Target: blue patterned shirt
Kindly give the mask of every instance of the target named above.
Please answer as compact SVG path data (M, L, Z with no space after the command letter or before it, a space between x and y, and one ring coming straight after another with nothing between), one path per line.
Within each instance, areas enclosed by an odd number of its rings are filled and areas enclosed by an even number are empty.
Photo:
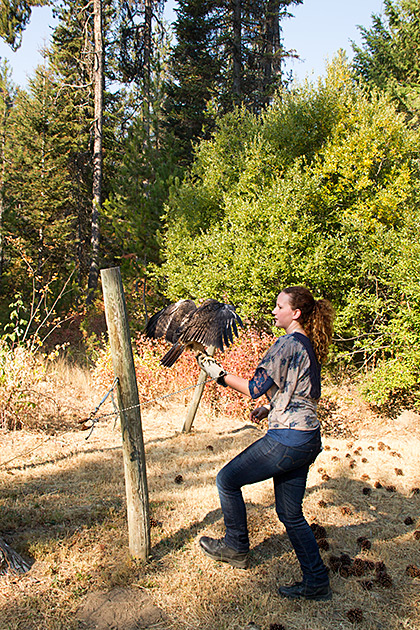
M320 395L320 367L316 359L309 341L305 336L298 333L292 333L280 337L270 348L260 363L250 384L250 392L252 396L258 388L260 393L269 382L266 376L271 379L272 385L266 392L270 402L270 409L268 417L269 429L293 429L303 431L309 431L319 428L319 423L316 412L317 406L317 400Z

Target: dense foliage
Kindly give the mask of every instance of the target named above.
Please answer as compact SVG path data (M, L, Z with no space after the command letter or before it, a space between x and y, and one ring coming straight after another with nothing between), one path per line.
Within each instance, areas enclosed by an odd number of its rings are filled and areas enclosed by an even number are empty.
M418 267L415 263L419 231L418 194L418 133L406 127L404 119L386 97L369 93L355 83L345 61L339 57L330 67L326 78L316 86L304 85L289 93L280 93L271 107L258 119L244 109L225 117L213 139L200 145L191 173L171 196L166 215L165 262L161 270L167 280L168 298L213 296L228 299L253 321L269 321L276 294L282 286L303 282L319 295L331 298L337 310L336 343L340 356L354 359L365 368L375 368L373 385L368 389L373 401L384 403L397 389L413 390L420 369L419 300Z
M414 0L384 0L384 17L373 16L373 27L362 29L363 42L351 67L341 55L329 67L325 79L291 87L282 78L280 23L300 0L267 0L242 2L179 0L174 43L161 18L163 1L101 0L103 49L97 51L97 2L52 2L58 22L43 67L38 68L25 91L15 88L7 65L0 66L0 280L1 284L0 331L8 345L47 337L60 345L59 321L64 318L80 324L79 337L98 350L88 327L102 311L84 314L86 290L93 260L94 209L98 209L97 241L100 267L121 266L135 328L143 326L146 308L151 312L165 300L214 297L233 302L244 317L259 330L268 329L276 293L284 284L305 283L318 295L330 298L337 310L334 362L354 365L364 376L364 393L375 405L419 398L420 352L419 228L419 135L417 127L419 8ZM36 3L4 1L12 19L8 27L0 20L0 36L15 47ZM95 118L99 83L93 79L99 52L104 52L103 112ZM94 196L95 165L101 163L99 204ZM94 151L99 117L103 123L101 150Z
M354 45L355 54L354 67L357 73L369 84L380 88L388 93L401 111L406 112L410 118L417 118L420 107L420 68L419 63L420 41L420 6L418 0L384 0L384 16L373 15L373 24L371 28L361 27L362 45L358 46Z

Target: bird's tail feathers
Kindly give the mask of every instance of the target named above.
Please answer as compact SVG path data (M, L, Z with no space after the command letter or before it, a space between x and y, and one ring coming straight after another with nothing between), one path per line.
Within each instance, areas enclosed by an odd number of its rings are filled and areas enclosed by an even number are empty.
M175 343L162 358L160 362L162 366L168 367L172 367L172 366L181 355L185 348L184 344Z

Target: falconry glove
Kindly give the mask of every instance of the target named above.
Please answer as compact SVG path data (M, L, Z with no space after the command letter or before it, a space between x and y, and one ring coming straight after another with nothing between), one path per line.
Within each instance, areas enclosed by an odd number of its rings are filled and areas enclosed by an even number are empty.
M215 360L214 358L210 356L203 353L198 353L196 357L198 364L203 371L205 371L208 376L217 381L217 383L225 387L227 386L225 382L224 377L227 373Z

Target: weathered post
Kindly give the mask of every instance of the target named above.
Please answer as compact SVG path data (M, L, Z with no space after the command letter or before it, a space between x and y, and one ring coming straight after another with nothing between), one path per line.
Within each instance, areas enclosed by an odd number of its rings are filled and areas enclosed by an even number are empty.
M182 431L186 433L190 432L204 389L205 384L207 377L205 370L200 370L200 373L198 381L197 386L194 391L194 395L185 420ZM213 356L215 351L215 347L210 345L207 349L207 354Z
M105 307L105 311L115 377L118 378L117 395L120 412L127 507L127 512L129 539L129 549L132 556L137 559L146 560L150 551L150 530L149 507L146 468L138 392L126 307L120 271L119 267L101 270L101 275Z

